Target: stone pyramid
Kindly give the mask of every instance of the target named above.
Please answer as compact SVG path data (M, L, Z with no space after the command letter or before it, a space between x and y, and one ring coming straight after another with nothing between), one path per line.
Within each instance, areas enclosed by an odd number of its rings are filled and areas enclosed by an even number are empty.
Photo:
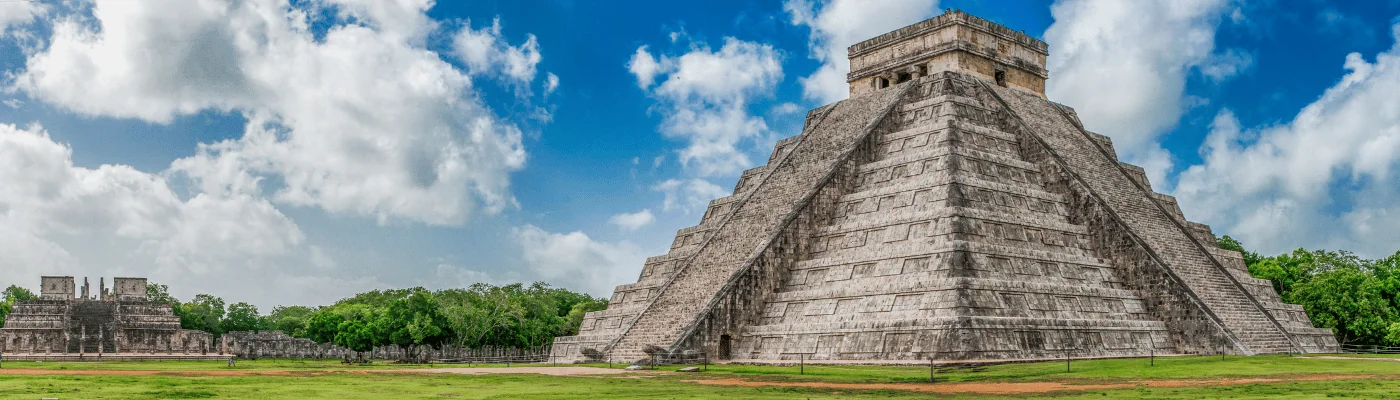
M1108 137L1084 130L1073 109L1044 99L1046 43L956 10L849 47L851 98L810 111L802 134L778 142L767 165L744 172L731 196L713 201L699 225L679 231L669 254L648 259L637 283L618 286L606 310L587 314L578 336L556 338L553 353L563 361L640 360L702 353L715 360L980 360L1171 354L1334 352L1338 347L1330 330L1314 328L1300 306L1283 303L1267 281L1250 277L1238 252L1218 249L1209 227L1186 220L1172 197L1153 192L1142 168L1119 162Z

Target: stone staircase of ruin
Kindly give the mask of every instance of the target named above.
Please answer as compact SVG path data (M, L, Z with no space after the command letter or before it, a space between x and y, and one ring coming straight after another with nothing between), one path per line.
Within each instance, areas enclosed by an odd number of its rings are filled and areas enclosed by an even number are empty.
M586 313L578 335L557 337L550 356L561 362L601 361L608 358L607 354L591 353L601 345L606 346L619 336L620 332L631 325L638 314L655 295L651 292L668 282L680 265L690 258L728 215L732 214L736 205L756 188L757 184L768 170L768 164L774 164L788 153L802 136L798 135L777 141L766 163L744 171L735 185L733 194L710 201L698 225L684 228L677 231L670 249L666 254L647 258L636 282L616 286L609 302L607 309ZM808 114L808 123L825 114L819 110Z
M748 266L751 259L768 246L785 221L801 209L803 202L816 192L855 147L890 111L911 85L903 85L875 94L848 99L820 110L826 115L810 120L794 149L772 165L752 193L735 205L734 211L724 218L699 248L656 293L636 319L606 350L612 359L645 360L649 349L669 349L681 339L680 334L695 323L704 312L704 308L739 271Z
M70 316L67 326L69 338L67 351L71 353L96 353L100 350L104 352L112 352L117 349L113 328L110 324L116 311L116 303L112 302L92 301L81 301L72 303Z
M1296 350L1295 346L1280 325L1245 290L1186 228L1166 212L1148 190L1132 179L1116 159L1112 159L1060 110L1053 104L1036 96L983 83L984 87L991 91L1035 135L1075 174L1116 214L1122 223L1174 273L1178 275L1210 312L1215 315L1250 354L1282 353Z
M967 297L972 290L1031 291L1059 296L1075 296L1087 293L1108 294L1115 299L1141 300L1133 291L1121 289L1114 277L1103 281L1020 275L1009 270L957 271L950 265L925 265L914 273L903 267L880 264L889 260L936 256L962 250L1005 257L1027 257L1068 262L1078 267L1110 268L1089 249L1074 245L1042 246L1037 241L998 245L995 238L965 234L952 227L960 222L989 221L1049 231L1088 231L1085 226L1069 223L1063 215L1034 213L1027 209L999 206L988 201L970 203L934 194L921 201L890 206L876 200L920 190L965 192L987 188L996 193L1014 193L1064 204L1063 195L1043 190L1037 167L1019 158L1014 135L988 127L976 116L985 115L985 106L975 99L939 90L906 97L899 110L906 117L879 138L874 159L858 167L861 182L837 202L842 205L828 225L817 227L812 234L816 249L793 267L790 281L766 298L767 310L761 323L745 327L742 336L748 341L780 337L789 343L811 335L843 337L853 334L947 329L954 319L990 325L1014 318L1027 330L1050 325L1060 330L1166 332L1161 321L1120 312L1061 310L1054 317L1025 315L1027 310L1008 310L926 299L919 310L894 310L892 304L872 312L871 299L951 290ZM868 229L931 220L930 235L894 242L867 242L854 247L820 242L828 235L861 234ZM918 352L846 353L842 357L861 356L890 360L931 355L976 358L997 354L987 348L961 348L947 340L936 351L924 347ZM873 274L830 280L798 275L864 263L875 265ZM861 305L808 314L783 310L787 304L832 302L861 300ZM759 359L796 359L797 355L770 348L757 349L749 342L751 353L738 356ZM954 75L942 75L916 83L933 87L957 87L946 81L971 79ZM882 175L918 160L931 160L918 173ZM1141 348L1091 349L1109 354L1133 354ZM1012 178L1005 171L1014 168L1033 172ZM994 163L1001 167L984 171L973 163ZM1042 357L1054 351L1019 349Z

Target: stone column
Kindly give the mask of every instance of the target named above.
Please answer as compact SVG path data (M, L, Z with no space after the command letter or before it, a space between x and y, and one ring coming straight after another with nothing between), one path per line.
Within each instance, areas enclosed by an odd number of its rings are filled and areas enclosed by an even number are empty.
M85 326L81 326L80 329L79 348L79 352L80 356L84 354L86 350L85 345L86 335Z
M104 343L105 333L103 327L99 326L98 339L98 349L97 351L99 359L104 352Z

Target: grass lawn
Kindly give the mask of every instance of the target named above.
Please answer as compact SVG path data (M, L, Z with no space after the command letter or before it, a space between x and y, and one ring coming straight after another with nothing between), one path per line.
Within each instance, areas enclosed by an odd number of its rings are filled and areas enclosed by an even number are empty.
M461 375L416 373L412 367L378 363L368 366L343 366L335 361L258 360L241 362L234 372L281 374L274 376L196 376L230 369L218 362L149 362L49 363L5 362L0 372L0 399L37 399L44 396L65 399L155 399L178 398L262 399L303 398L375 399L386 398L541 399L707 399L972 398L979 393L922 393L910 388L927 388L927 367L807 366L805 374L797 375L797 367L711 365L708 372L696 374L637 374L569 377L526 374ZM1112 388L1012 394L1005 397L1106 398L1316 398L1329 397L1400 398L1400 362L1357 359L1327 359L1311 357L1264 356L1258 357L1178 357L1157 359L1157 366L1148 366L1146 359L1075 361L1067 374L1063 362L1012 364L938 371L939 382L931 387L975 386L996 388L1008 385L1046 383L1081 385L1108 385ZM766 386L752 387L701 385L694 380L742 381L751 384L895 384L896 389L786 387ZM11 375L4 372L17 368L66 371L100 371L116 374L126 371L155 371L139 375ZM368 372L387 369L402 370L395 372Z
M1068 374L1064 361L1051 362L1004 364L973 368L940 368L935 371L938 382L976 382L999 381L1013 382L1058 381L1106 381L1132 379L1200 379L1256 377L1303 374L1350 375L1356 374L1400 376L1400 356L1381 356L1397 362L1386 362L1360 359L1378 356L1333 356L1359 359L1320 358L1311 356L1294 357L1269 355L1251 357L1227 356L1223 362L1219 356L1187 357L1159 357L1152 361L1147 358L1071 361ZM834 382L884 383L928 382L928 367L834 366L805 365L803 375L798 375L799 366L784 367L732 365L710 365L708 375L726 375L761 380L812 380Z

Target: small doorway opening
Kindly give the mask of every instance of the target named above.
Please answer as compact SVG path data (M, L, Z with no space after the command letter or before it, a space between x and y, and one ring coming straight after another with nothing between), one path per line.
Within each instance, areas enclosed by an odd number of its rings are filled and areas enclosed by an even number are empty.
M900 73L897 75L897 79L896 83L903 83L909 81L912 77L910 73Z
M881 77L877 77L875 81L877 89L884 89L890 87L890 81L886 78Z
M727 360L731 358L731 336L726 334L727 335L721 335L719 342L717 359L723 360Z
M1005 81L1006 77L1006 73L1004 69L998 68L994 71L994 76L996 84L1005 88L1007 85Z

